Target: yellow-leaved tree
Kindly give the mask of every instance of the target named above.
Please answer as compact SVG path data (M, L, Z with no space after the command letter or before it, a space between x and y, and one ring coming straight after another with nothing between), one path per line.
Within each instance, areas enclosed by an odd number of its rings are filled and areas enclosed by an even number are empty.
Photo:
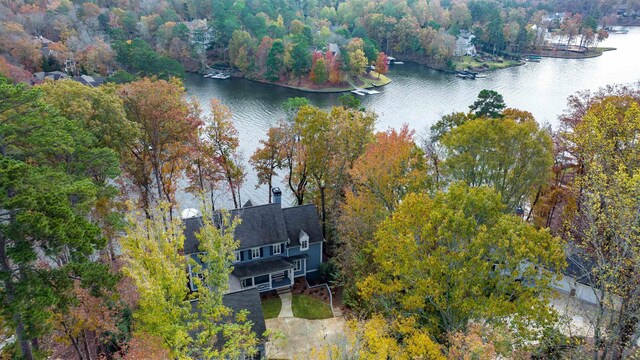
M546 302L550 294L550 284L555 277L553 271L564 266L564 252L561 241L544 230L537 230L516 216L504 214L499 193L487 187L470 187L463 183L454 183L446 191L440 191L434 197L427 194L408 194L389 217L379 226L375 235L377 246L372 253L373 272L357 284L363 298L373 305L373 310L395 319L400 314L417 318L416 326L427 331L442 342L448 332L465 331L470 321L481 320L490 323L507 323L515 329L522 341L540 336L541 330L554 324L555 314Z
M197 236L200 242L200 254L197 261L183 255L184 238L181 220L166 220L167 205L163 205L152 213L151 219L133 219L121 241L126 265L122 271L133 280L139 295L137 306L134 310L133 333L140 338L162 339L162 347L168 350L172 358L183 359L197 358L201 359L236 358L244 354L251 355L256 353L257 337L251 330L252 323L247 321L247 312L234 313L221 302L228 287L228 278L234 251L238 245L232 236L237 222L230 223L227 215L223 217L223 225L219 228L206 216L202 217L203 225ZM194 278L198 289L197 293L189 293L187 265L192 264L194 272L203 276Z
M592 359L620 359L628 357L635 337L640 315L640 230L638 226L640 210L640 148L637 141L640 136L640 102L630 95L608 97L595 101L571 133L564 134L565 139L571 144L581 166L571 190L576 205L565 209L568 230L565 234L574 246L571 262L583 273L579 274L590 287L597 304L592 318L595 346L591 349Z

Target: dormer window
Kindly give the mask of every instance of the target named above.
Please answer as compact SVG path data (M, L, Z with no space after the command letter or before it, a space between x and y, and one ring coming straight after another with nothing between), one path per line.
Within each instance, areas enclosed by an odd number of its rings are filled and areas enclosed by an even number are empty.
M301 251L308 250L309 246L309 237L307 233L302 230L300 230L299 237L300 245L300 249Z
M281 244L275 244L277 245L272 245L272 254L275 255L281 254Z
M260 258L261 257L261 253L260 248L252 248L251 251L252 255L252 259Z

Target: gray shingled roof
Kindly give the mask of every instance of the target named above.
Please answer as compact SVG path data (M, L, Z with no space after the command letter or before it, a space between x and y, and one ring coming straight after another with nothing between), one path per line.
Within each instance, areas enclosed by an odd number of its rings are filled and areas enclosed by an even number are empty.
M242 310L246 310L249 312L248 319L253 322L252 331L257 335L259 339L262 339L262 334L266 331L266 327L263 313L261 299L257 288L250 289L224 295L223 300L223 304L233 310L234 314Z
M203 225L201 217L194 217L183 220L185 227L184 234L185 238L184 245L184 254L190 254L199 252L199 242L195 235Z
M235 237L240 243L240 249L244 249L262 246L270 244L287 242L287 236L283 211L280 204L265 204L239 209L232 210L230 215L234 218L238 215L242 220L235 230Z
M324 240L320 221L317 214L316 206L312 204L305 205L282 209L286 226L288 237L291 241L291 246L300 246L299 239L300 230L303 230L309 237L309 242L312 243L320 242Z
M233 315L225 320L228 321L234 321L235 314L243 310L247 310L249 312L247 319L252 322L252 326L251 330L256 334L259 340L263 341L265 339L262 336L266 329L259 292L256 287L246 290L225 294L222 299L223 304L233 311ZM192 311L199 314L200 310L198 307L198 300L196 300L191 302ZM191 330L190 332L192 336L196 335L199 330ZM216 346L221 349L222 344L217 343Z
M230 211L232 217L239 216L242 221L236 228L234 236L240 243L239 249L245 249L286 242L289 238L291 241L290 246L299 246L299 235L301 230L308 234L310 243L323 241L322 231L315 205L311 204L282 209L279 204L273 204L257 205ZM184 254L198 253L198 241L194 235L202 225L201 217L184 219L185 227L185 235Z
M281 257L269 257L267 258L254 260L234 265L232 275L240 279L255 276L262 275L278 271L282 271L294 268L292 263L285 260Z

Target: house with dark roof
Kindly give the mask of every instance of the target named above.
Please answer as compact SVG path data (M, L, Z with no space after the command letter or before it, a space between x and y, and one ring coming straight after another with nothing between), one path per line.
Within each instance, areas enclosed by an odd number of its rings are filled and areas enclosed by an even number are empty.
M323 244L324 240L316 206L312 204L285 208L281 207L281 191L274 187L274 203L257 205L247 202L244 207L230 211L231 219L240 218L242 222L235 228L234 237L240 244L235 253L234 267L229 280L229 291L234 292L254 288L261 292L293 286L294 278L301 277L314 278L318 276L318 269L322 261ZM202 225L202 219L198 217L184 219L185 227L185 235L184 254L199 262L199 243L195 235ZM191 291L197 291L195 284L190 280ZM197 275L189 267L190 278Z

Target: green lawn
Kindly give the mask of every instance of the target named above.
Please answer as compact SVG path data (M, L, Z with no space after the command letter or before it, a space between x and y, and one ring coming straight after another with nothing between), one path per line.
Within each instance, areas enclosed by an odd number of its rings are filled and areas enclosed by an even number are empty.
M265 319L277 318L280 312L282 304L279 297L273 297L262 300L262 304L263 314Z
M324 319L333 317L333 315L329 305L312 297L305 295L298 295L294 294L292 301L292 310L295 317L307 319Z
M366 84L365 88L369 88L372 87L368 84L372 83L376 85L377 86L381 86L389 84L391 81L389 78L384 75L380 74L378 79L378 73L374 71L371 71L370 76L371 74L371 77L361 76L359 76L359 80L365 83Z
M480 62L476 60L476 58L469 56L465 56L454 62L456 70L466 70L470 67L477 67L485 64L489 66L489 70L493 70L502 69L515 66L521 63L513 60L505 60L502 62Z

